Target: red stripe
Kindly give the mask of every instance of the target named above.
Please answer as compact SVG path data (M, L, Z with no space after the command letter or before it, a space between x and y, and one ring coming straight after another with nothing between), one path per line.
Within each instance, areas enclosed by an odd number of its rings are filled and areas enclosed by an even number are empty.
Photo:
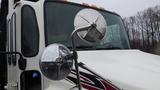
M81 84L83 88L87 89L88 90L100 90L95 87L93 87L89 85L85 84Z
M102 82L105 88L105 90L116 90L118 89L114 88L115 87L105 81L102 80L101 82Z

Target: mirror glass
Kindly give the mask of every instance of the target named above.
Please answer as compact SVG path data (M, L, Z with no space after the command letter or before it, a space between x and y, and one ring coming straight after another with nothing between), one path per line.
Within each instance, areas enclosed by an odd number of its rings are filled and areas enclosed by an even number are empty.
M44 51L41 58L40 63L40 68L42 72L44 75L45 76L50 79L53 80L61 80L68 76L68 75L71 71L73 64L73 60L71 59L67 59L65 58L66 56L71 54L69 49L63 45L59 44L52 44L48 46Z
M107 28L107 24L104 18L98 11L91 9L82 9L82 10L78 12L75 18L74 22L74 26L77 33L80 38L86 42L94 44L92 43L95 43L100 42L103 38L105 35Z

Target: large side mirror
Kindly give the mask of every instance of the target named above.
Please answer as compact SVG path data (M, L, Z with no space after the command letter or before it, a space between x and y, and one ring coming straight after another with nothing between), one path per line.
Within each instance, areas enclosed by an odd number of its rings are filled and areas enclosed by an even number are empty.
M79 72L78 65L77 55L75 42L74 39L74 35L77 34L78 34L78 35L81 39L87 43L92 44L98 43L102 40L105 35L107 26L106 22L104 18L98 11L91 9L84 9L79 12L78 13L75 18L74 23L75 30L73 31L71 37L72 35L72 43L73 51L73 55L75 62L75 66L77 78L77 83L79 90L81 90L81 85Z
M104 18L98 11L91 9L84 9L82 10L76 15L74 23L75 29L74 33L76 32L81 39L86 42L89 43L93 44L101 41L105 35L107 27L107 24Z
M70 50L66 47L64 45L58 44L52 44L47 47L46 48L43 53L40 61L40 68L41 70L44 75L45 76L50 79L53 80L61 80L68 76L68 75L71 71L73 64L73 59L68 56L71 56Z

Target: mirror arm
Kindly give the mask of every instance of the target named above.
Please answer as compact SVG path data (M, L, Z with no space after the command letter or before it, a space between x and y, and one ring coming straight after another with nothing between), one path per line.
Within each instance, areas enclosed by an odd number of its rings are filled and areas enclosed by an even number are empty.
M19 67L21 70L25 70L26 68L27 63L26 58L25 60L20 52L0 52L0 55L11 55L16 54L20 56L19 61L18 60Z
M75 61L75 66L77 79L77 83L79 90L82 90L81 87L80 75L79 70L78 59L78 55L77 54L75 42L74 37L76 33L77 35L77 32L82 31L86 31L86 29L88 29L92 27L92 25L88 25L88 26L83 27L73 31L71 35L72 42L73 54L72 54Z
M86 31L86 29L88 29L92 27L92 23L91 25L85 26L86 27L79 28L73 31L71 35L73 39L74 35L75 34L78 32L82 31ZM72 41L72 43L73 43L73 42Z
M81 87L80 75L79 71L78 62L77 58L78 60L78 57L75 44L74 40L74 36L76 32L73 32L71 36L72 40L72 44L73 52L73 57L75 61L75 66L77 79L77 83L79 90L82 90Z

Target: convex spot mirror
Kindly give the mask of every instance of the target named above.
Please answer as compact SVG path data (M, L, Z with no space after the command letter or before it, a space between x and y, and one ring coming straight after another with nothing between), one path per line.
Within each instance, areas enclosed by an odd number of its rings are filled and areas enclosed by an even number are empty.
M98 43L102 40L105 35L107 28L107 24L103 16L98 11L91 9L82 9L82 10L78 12L76 16L74 21L74 25L75 29L74 32L77 32L78 36L84 41L88 43L95 44L93 43Z
M45 76L49 79L54 80L61 80L67 77L68 75L71 71L73 64L73 60L71 58L67 58L65 57L71 54L69 49L63 45L59 44L51 44L53 45L49 45L48 48L47 46L43 53L40 61L40 68L42 72L44 75Z

